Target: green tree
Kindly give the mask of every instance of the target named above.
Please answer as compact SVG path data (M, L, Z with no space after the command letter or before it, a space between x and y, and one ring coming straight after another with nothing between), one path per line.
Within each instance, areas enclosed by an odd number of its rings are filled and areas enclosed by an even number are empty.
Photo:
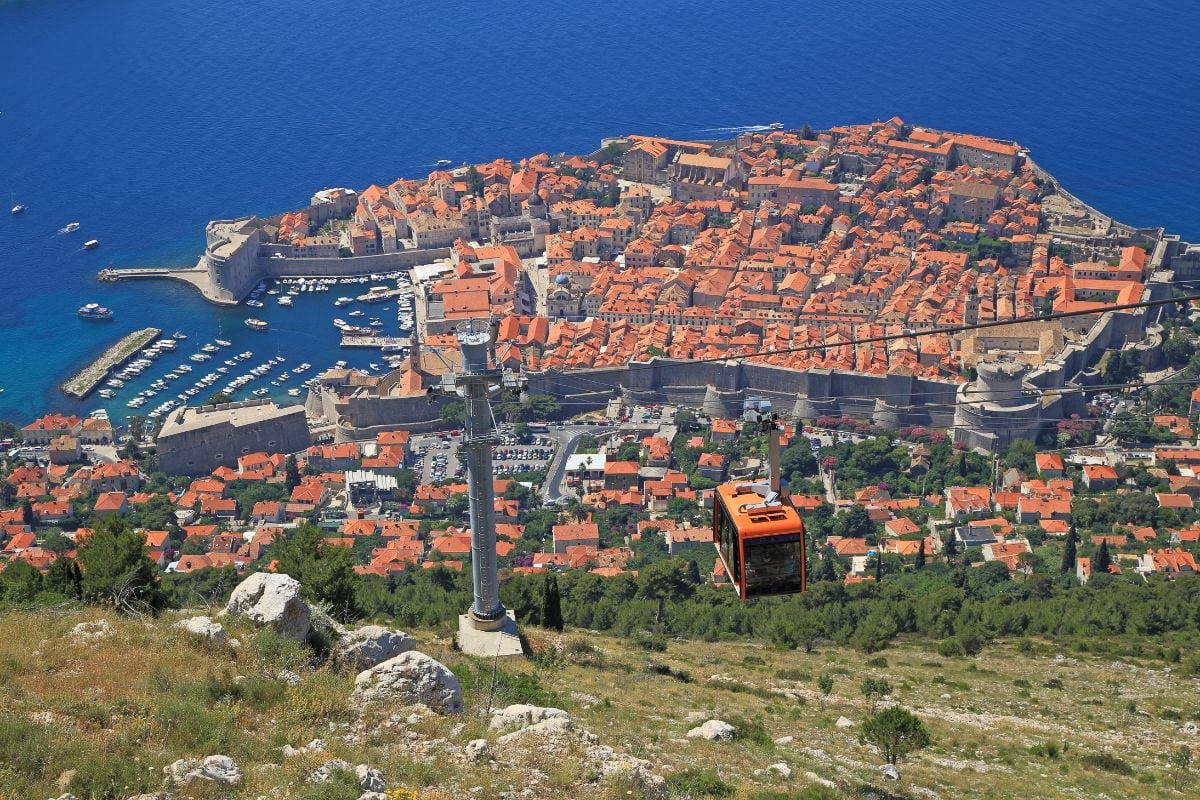
M224 391L219 391L214 393L208 398L207 403L209 405L213 405L231 403L234 399L232 395Z
M1034 442L1028 439L1016 439L1010 446L1005 455L1005 462L1008 467L1018 469L1028 475L1033 475L1036 471L1036 448Z
M82 573L77 562L72 558L64 556L57 559L48 569L43 582L43 587L45 591L53 592L74 599L79 599L82 595Z
M1073 573L1076 565L1077 549L1079 538L1074 525L1072 525L1069 530L1065 545L1061 564L1060 571L1064 573Z
M931 740L927 730L920 719L907 710L894 706L873 715L863 723L860 733L860 742L875 746L889 764L895 765L897 761L911 753L928 746Z
M875 527L866 508L856 503L835 518L834 527L837 535L855 538L864 538L874 534Z
M641 597L659 601L654 623L661 625L664 615L664 609L667 602L675 603L690 595L693 590L692 584L688 581L686 566L680 559L670 559L653 563L641 572L638 580Z
M439 420L448 426L455 427L461 427L465 422L465 406L463 402L459 400L454 400L444 404L439 414Z
M673 422L679 434L686 434L698 429L697 418L695 413L685 408L681 408L673 415Z
M82 572L81 595L86 602L113 605L118 611L128 614L156 613L165 604L165 596L159 583L157 566L148 558L144 536L136 532L127 522L116 517L110 517L100 521L89 539L78 548L78 558Z
M286 489L289 494L300 484L301 477L296 458L294 454L289 454L285 461L285 485Z
M957 554L957 541L953 530L951 530L943 536L943 543L945 555L948 562L953 560Z
M1093 574L1107 574L1112 563L1112 560L1109 552L1107 540L1101 542L1100 548L1093 565Z
M342 621L351 621L360 614L355 599L355 587L357 577L353 569L353 556L350 548L329 545L320 529L310 524L301 524L291 536L273 545L271 554L278 561L277 571L290 576L301 583L304 593L309 599L328 604L334 617Z
M552 571L546 575L544 585L542 603L542 626L562 632L564 626L561 605L561 599L556 575Z
M0 572L0 598L10 603L27 603L32 601L42 589L43 579L41 573L32 565L25 560L16 559L9 562L3 572Z
M1168 758L1172 768L1174 788L1178 792L1182 792L1190 780L1190 771L1193 760L1192 750L1187 746L1181 745L1171 752Z
M127 423L129 434L134 440L140 440L143 436L146 430L146 417L139 415L128 417Z
M834 679L830 673L823 673L817 677L817 686L821 694L821 708L824 709L828 698L832 692L834 684Z
M35 523L35 515L29 498L25 498L21 500L20 509L24 525L32 527Z
M925 540L923 537L920 542L918 551L915 562L915 568L919 570L925 568L926 563Z
M865 678L860 686L860 690L865 699L870 703L872 715L876 712L879 702L881 701L892 693L892 688L889 682L884 679Z

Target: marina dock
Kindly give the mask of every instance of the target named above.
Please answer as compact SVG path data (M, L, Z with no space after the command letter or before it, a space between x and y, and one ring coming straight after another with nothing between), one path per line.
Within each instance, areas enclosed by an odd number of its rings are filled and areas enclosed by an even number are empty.
M62 385L61 390L68 395L80 399L87 397L116 368L128 361L142 349L159 338L163 332L159 328L149 327L128 334L106 350L102 355Z
M381 348L388 345L403 346L408 347L412 341L407 337L366 336L362 335L346 335L341 338L340 346L346 348Z

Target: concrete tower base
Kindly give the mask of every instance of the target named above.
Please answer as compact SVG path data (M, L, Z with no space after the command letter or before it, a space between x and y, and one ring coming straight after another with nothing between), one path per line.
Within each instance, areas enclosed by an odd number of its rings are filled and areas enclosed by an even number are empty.
M496 623L486 623L487 630L469 614L459 615L458 645L461 651L466 654L479 657L516 656L522 655L523 651L519 636L514 614L511 610L506 612L506 616Z

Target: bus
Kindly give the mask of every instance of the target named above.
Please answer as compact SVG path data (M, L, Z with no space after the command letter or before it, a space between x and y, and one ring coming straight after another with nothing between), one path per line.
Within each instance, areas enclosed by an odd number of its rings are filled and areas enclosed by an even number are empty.
M802 592L806 587L805 528L795 508L761 484L731 483L718 486L714 493L713 512L713 534L719 557L733 586L743 600L754 597Z

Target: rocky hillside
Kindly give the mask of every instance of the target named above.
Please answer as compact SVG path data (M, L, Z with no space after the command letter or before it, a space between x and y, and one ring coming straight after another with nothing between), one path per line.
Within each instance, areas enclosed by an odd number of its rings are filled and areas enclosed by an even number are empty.
M464 657L434 633L369 626L344 630L299 599L298 585L285 576L257 574L243 582L226 607L144 621L75 610L9 613L0 622L0 798L294 798L317 800L419 798L630 798L727 797L763 800L888 796L928 798L1033 796L1044 797L1180 797L1195 787L1175 759L1181 747L1196 748L1197 681L1152 658L1095 659L1028 640L1000 644L974 659L944 659L906 643L875 659L831 647L807 654L733 643L669 642L648 636L632 642L579 632L528 631L533 657L492 663ZM911 709L927 726L931 744L899 761L897 774L885 774L882 755L858 736L873 711L894 704ZM876 680L874 697L863 697L863 680Z

